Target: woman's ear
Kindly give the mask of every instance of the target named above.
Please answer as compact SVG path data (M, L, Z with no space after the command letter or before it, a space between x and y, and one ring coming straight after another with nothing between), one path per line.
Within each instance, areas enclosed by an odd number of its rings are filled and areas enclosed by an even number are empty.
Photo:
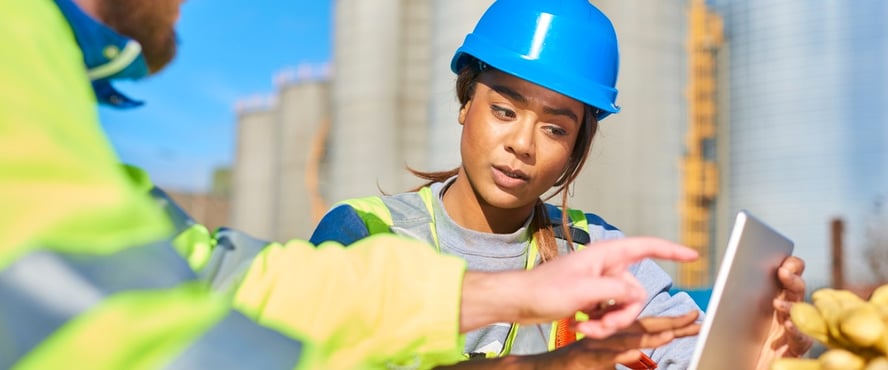
M472 102L470 99L467 103L462 106L459 112L458 121L460 125L464 125L468 110L470 109Z

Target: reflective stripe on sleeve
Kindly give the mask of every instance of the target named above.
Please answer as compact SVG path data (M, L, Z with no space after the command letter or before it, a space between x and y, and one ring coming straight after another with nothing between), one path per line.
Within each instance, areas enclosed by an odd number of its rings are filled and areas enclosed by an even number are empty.
M0 368L9 368L68 321L93 307L106 297L125 290L148 290L173 288L186 281L192 280L196 277L187 264L168 243L162 242L127 249L110 255L72 254L40 250L24 256L0 272Z
M194 342L177 358L167 368L171 370L186 369L292 369L296 367L302 353L302 344L276 331L258 325L239 312L231 311L227 316Z

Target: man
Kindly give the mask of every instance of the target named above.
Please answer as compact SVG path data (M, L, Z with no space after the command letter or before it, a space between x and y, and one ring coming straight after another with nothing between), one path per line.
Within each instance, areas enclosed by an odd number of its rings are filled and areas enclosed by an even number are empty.
M509 321L528 323L549 321L597 306L600 301L620 303L600 319L579 324L578 331L594 337L603 337L630 323L639 312L644 290L626 272L627 265L647 256L688 261L696 256L692 251L662 240L628 239L591 248L532 271L489 274L466 272L463 263L395 237L374 238L346 250L333 244L316 248L300 241L265 247L235 284L235 311L228 297L210 292L172 245L170 219L118 162L98 123L95 102L126 107L139 104L115 90L109 81L115 78L139 78L162 69L175 55L174 25L181 0L0 0L0 181L0 359L0 368L323 368L328 369L371 368L408 363L417 356L438 358L444 364L460 353L460 333L494 322ZM644 335L636 335L620 345L617 354L649 342ZM498 286L500 294L490 295L488 286Z

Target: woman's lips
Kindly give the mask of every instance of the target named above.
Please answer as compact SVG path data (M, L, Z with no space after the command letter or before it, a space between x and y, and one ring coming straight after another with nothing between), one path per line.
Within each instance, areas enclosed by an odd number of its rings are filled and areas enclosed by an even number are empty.
M521 171L512 169L508 167L498 166L493 166L492 169L494 183L503 188L516 188L524 185L529 181L529 177Z

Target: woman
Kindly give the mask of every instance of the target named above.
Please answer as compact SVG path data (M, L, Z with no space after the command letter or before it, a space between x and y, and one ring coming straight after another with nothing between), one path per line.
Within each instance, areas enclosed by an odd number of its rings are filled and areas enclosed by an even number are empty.
M594 214L568 209L566 188L574 181L585 161L600 120L620 109L615 105L618 58L616 35L608 18L586 0L537 1L533 0L500 0L491 5L452 59L451 70L457 73L456 92L461 105L458 121L463 126L460 146L463 165L451 171L433 173L413 172L431 182L415 191L391 196L346 200L323 218L311 239L314 244L333 239L345 245L371 233L392 232L425 240L442 252L464 257L470 269L484 270L527 269L592 242L623 237L621 232ZM568 349L589 344L587 340L578 341L571 331L570 318L544 327L525 327L512 324L493 325L467 334L466 351L469 357L495 357L511 354L538 354L535 358L560 362L559 354L575 352ZM668 295L672 280L654 262L645 260L631 270L649 292L649 299L641 316L677 316L700 310L686 294ZM682 338L648 353L661 369L686 369L692 355L695 338ZM780 276L790 300L799 300L805 291L800 275L803 264L793 257L785 263ZM771 345L783 345L788 337L780 332L789 319L782 300ZM540 197L561 192L561 208L545 204ZM674 333L678 336L696 333L696 329L686 324ZM809 344L803 343L793 346L793 352L804 352ZM544 352L563 347L568 348L550 353Z

